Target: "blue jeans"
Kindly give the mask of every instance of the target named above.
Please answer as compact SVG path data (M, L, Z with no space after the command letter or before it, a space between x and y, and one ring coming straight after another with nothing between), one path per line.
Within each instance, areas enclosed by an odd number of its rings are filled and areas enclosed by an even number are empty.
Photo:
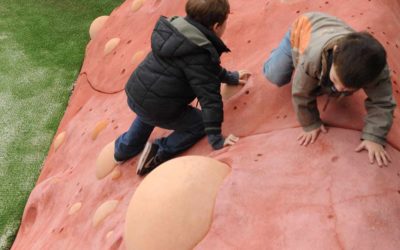
M290 82L294 68L293 64L291 43L290 42L290 30L289 30L277 48L272 51L270 56L264 65L263 72L266 78L277 86L281 87L286 84Z
M174 130L169 136L157 139L154 143L158 145L159 147L157 155L161 161L166 161L189 148L202 138L205 136L204 128L201 111L190 106L185 109L179 117L171 121L156 121L147 117L145 112L144 112L131 101L128 98L128 105L136 112L137 116L130 127L127 132L118 137L115 143L115 149L114 158L118 161L125 161L139 154L143 149L155 126L170 130Z

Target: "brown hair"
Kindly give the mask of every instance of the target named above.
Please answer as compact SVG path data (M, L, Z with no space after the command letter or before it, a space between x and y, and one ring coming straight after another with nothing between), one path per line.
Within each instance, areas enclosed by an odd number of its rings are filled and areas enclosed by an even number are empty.
M347 35L339 41L333 55L333 60L338 77L346 87L355 88L361 88L376 78L382 71L386 64L386 52L382 45L373 36L366 32L355 32Z
M213 25L217 23L222 25L226 20L230 11L230 6L228 0L188 0L186 4L186 12L189 17L194 20L200 23L206 27L210 29Z

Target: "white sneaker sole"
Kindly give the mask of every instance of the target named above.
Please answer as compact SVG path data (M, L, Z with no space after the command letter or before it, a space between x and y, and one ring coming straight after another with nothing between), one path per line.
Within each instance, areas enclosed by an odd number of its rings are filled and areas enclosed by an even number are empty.
M137 164L137 169L136 173L139 174L144 167L144 162L150 152L152 145L152 143L151 142L147 142L139 159L138 166Z

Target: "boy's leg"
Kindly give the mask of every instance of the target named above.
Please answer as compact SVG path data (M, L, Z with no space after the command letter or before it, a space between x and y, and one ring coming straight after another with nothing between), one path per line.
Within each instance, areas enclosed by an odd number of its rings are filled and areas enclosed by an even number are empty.
M157 139L154 143L148 142L145 147L139 160L137 167L137 175L145 175L164 162L170 159L189 148L202 138L205 134L201 110L188 106L181 116L172 122L162 123L155 123L156 126L174 131L168 136L163 138Z
M280 87L290 82L294 67L293 68L293 63L290 40L290 31L288 31L283 39L277 48L272 51L270 56L264 65L263 71L266 78L273 83Z
M154 126L144 123L138 115L131 125L127 132L123 133L115 142L115 150L114 157L116 161L124 161L129 159L135 156L140 153L143 149L150 135L154 128Z
M173 121L166 124L159 124L162 128L174 130L169 136L155 140L155 144L157 144L159 148L157 154L163 162L173 157L191 147L203 137L205 136L203 120L201 110L188 106L185 112L177 119Z

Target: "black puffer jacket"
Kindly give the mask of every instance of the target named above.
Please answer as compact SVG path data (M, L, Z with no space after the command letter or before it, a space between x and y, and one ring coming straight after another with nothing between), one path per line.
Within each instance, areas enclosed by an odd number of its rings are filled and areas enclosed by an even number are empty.
M149 118L159 121L168 121L177 118L187 106L197 97L201 105L205 132L212 137L221 135L221 124L223 120L223 105L220 93L220 83L223 81L229 84L238 84L238 72L228 72L220 66L220 55L229 50L219 38L203 26L188 18L176 17L169 19L161 17L157 23L151 37L152 50L132 74L126 86L126 92L129 98L144 111L148 114Z

